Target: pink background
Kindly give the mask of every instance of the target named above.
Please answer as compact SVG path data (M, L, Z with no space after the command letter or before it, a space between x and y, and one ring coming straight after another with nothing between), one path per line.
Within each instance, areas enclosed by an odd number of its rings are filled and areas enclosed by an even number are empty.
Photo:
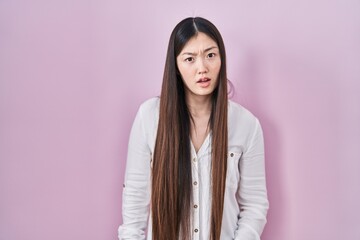
M178 21L189 16L203 16L212 21L222 33L228 53L228 74L235 87L234 100L241 103L258 116L264 128L267 156L266 162L269 197L271 206L262 240L319 240L360 239L360 62L360 1L313 0L291 1L287 0L261 1L257 0L231 1L127 1L111 0L101 1L69 0L57 1L35 0L1 0L0 5L0 240L78 239L97 240L116 239L117 228L121 221L121 193L129 131L139 104L146 99L159 94L168 38L172 29Z

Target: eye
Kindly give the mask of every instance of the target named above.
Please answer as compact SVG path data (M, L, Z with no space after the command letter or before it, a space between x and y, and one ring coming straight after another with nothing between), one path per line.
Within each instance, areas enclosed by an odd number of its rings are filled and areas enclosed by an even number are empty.
M216 56L216 54L214 53L210 53L206 56L209 58L212 58Z
M193 62L194 60L194 58L193 57L189 57L184 60L186 62Z

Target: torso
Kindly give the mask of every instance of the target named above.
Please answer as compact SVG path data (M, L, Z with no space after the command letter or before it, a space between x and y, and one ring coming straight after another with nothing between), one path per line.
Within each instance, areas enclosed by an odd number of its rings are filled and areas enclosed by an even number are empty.
M254 187L259 188L259 192L266 192L264 184L258 184L259 178L255 178L249 184L249 180L243 181L240 188L241 169L248 168L242 171L250 174L250 170L254 170L261 172L262 165L257 164L255 169L254 161L249 161L251 155L256 156L264 156L259 147L256 153L252 151L248 152L250 140L255 136L261 137L258 123L256 118L247 110L241 106L229 100L228 117L228 147L227 162L228 160L223 218L227 222L222 224L221 239L234 239L234 233L238 227L238 218L240 213L239 202L238 203L240 194L244 194L245 198L249 196L247 192L242 192L238 189L244 189L250 187ZM200 230L197 239L209 239L209 225L211 202L211 177L210 179L212 140L211 135L206 130L209 118L202 121L197 121L195 118L196 133L192 126L190 132L195 154L192 150L191 158L196 157L196 161L192 161L192 174L193 180L197 183L193 190L194 201L201 203L194 211L198 213L194 217ZM134 167L135 171L127 173L127 179L140 184L142 190L136 192L148 193L151 181L151 160L149 161L148 156L152 156L155 146L159 115L159 107L160 103L159 98L153 98L142 105L139 111L139 121L136 126L142 126L134 129L135 132L141 140L142 158L131 157L128 161L130 166ZM266 214L261 214L267 205L265 195L261 195L262 200L259 203L259 230L266 220ZM149 224L147 239L152 239L152 225ZM137 141L133 146L136 150L140 150ZM150 208L147 207L144 211L141 216L148 216L146 211ZM150 201L150 194L145 196L146 201ZM142 174L137 174L140 169ZM252 185L254 180L257 185ZM262 163L259 159L257 162ZM264 178L264 174L260 176Z

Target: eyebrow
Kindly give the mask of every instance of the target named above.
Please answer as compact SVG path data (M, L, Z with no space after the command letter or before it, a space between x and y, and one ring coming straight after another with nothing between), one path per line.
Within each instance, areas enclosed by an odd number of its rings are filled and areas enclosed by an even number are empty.
M208 48L207 48L203 51L206 52L207 52L213 49L218 48L218 47L213 46ZM181 55L188 55L195 56L196 54L197 53L185 52Z

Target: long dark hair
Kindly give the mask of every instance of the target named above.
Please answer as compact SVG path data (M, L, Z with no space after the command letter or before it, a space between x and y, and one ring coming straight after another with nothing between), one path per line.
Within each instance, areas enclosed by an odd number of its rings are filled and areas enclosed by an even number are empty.
M221 232L227 164L228 131L227 126L227 83L225 47L221 36L215 25L203 18L197 17L195 18L187 18L178 23L171 34L168 47L160 99L160 111L156 142L153 157L151 204L152 216L152 238L158 240L180 239L190 239L192 230L190 224L190 216L192 197L192 183L190 141L190 122L191 116L185 98L185 87L177 67L176 59L187 42L199 32L205 33L217 43L221 59L221 66L217 85L212 94L212 107L209 124L212 135L211 170L211 179L212 195L210 236L211 240L219 240Z

